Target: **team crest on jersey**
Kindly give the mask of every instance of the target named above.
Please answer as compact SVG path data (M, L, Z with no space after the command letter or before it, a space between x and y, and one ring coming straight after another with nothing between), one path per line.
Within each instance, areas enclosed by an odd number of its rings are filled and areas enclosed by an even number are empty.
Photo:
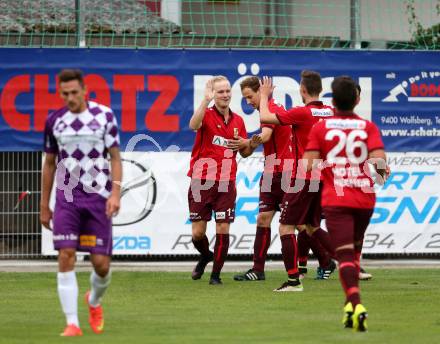
M311 108L311 110L312 116L317 117L328 117L333 116L333 112L332 109L326 108L321 109Z
M223 137L215 135L213 138L212 143L213 144L218 146L227 147L228 143L228 140Z
M340 130L349 129L357 129L362 130L366 128L366 121L361 120L341 119L328 119L330 120L326 120L325 125L326 123L326 128L331 129L342 129Z

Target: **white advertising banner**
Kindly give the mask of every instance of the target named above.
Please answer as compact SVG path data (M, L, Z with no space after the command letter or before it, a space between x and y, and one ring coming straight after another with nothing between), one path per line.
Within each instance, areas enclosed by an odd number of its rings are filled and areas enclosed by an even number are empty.
M364 253L440 253L440 247L440 157L440 153L388 153L388 160L392 173L384 186L378 190L375 210L364 241Z
M187 194L190 180L186 175L188 169L190 156L189 152L129 152L123 153L123 176L121 207L119 214L113 220L113 254L185 255L197 253L191 242L191 225L188 218ZM364 244L364 253L440 253L440 200L440 154L432 153L389 153L388 157L392 173L386 184L378 190L377 203L371 224L367 231ZM258 208L259 181L263 165L263 158L260 152L248 158L239 160L237 178L236 221L231 225L230 254L252 254ZM272 243L268 253L280 254L280 248L278 233L278 213L272 224ZM57 254L53 248L51 231L43 229L42 254L47 255ZM213 219L209 224L207 235L213 247L215 237L215 223Z

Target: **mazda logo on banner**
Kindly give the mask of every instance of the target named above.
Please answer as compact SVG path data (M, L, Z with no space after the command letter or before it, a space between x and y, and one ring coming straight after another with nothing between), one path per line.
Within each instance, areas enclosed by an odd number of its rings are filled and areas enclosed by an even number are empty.
M147 217L152 211L156 202L157 192L157 185L156 180L152 171L150 168L136 161L127 159L121 159L123 168L123 181L121 187L121 209L117 216L113 219L113 226L124 226L133 224L141 221Z

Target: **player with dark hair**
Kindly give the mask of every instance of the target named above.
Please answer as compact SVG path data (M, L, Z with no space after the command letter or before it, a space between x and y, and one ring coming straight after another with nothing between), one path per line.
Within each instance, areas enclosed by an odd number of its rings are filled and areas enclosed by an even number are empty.
M326 223L339 265L340 280L346 296L343 321L344 326L359 331L367 331L367 313L365 307L361 304L359 286L359 258L361 253L364 234L372 215L375 202L374 182L369 167L369 163L374 166L379 175L378 179L383 183L383 177L389 173L386 163L384 147L378 128L371 122L356 115L353 110L359 101L359 96L355 82L349 77L344 76L335 78L331 85L333 94L333 104L336 110L335 117L327 119L316 124L310 132L309 140L304 157L307 161L308 171L324 160L322 202Z
M307 143L308 135L313 125L321 119L333 116L333 109L319 101L319 95L322 90L321 78L318 72L310 71L303 71L301 75L300 91L305 107L295 107L282 114L272 114L267 107L267 99L274 89L270 78L264 76L261 88L260 117L262 123L268 123L286 125L292 125L293 142L295 161L291 182L291 190L284 195L283 206L280 219L280 229L283 251L283 257L289 279L276 291L294 291L302 288L299 278L299 272L297 263L297 246L294 229L305 230L321 244L320 248L327 254L321 254L326 260L319 262L323 269L318 270L320 279L328 279L335 268L335 264L331 258L333 251L327 232L320 228L321 217L319 177L313 179L311 174L306 172L300 162Z
M235 217L236 187L235 183L237 167L236 156L238 151L244 157L249 156L258 145L258 138L246 139L247 135L243 119L237 114L231 111L229 107L231 99L231 86L227 78L223 76L215 76L206 83L204 98L192 116L189 124L190 128L197 131L196 137L191 156L190 169L187 175L192 178L188 194L188 198L190 217L192 224L192 240L196 249L200 252L201 256L192 273L192 279L196 280L201 278L208 263L214 261L209 284L214 285L222 284L220 273L228 253L229 243L229 228ZM209 248L209 242L206 235L207 223L211 218L213 210L215 215L216 227L216 237L214 249L214 254ZM214 100L214 106L208 107L212 100Z
M93 268L90 278L91 290L85 294L89 310L89 323L94 333L102 333L104 326L103 312L101 300L111 281L110 263L112 250L112 224L111 217L118 212L120 205L120 184L122 176L122 169L119 148L119 137L116 119L111 109L98 103L86 100L86 89L81 71L66 69L58 75L60 94L66 106L52 113L46 121L44 140L45 159L42 170L42 192L40 208L40 219L43 226L50 228L52 213L49 207L50 194L56 174L56 202L53 214L53 237L55 249L59 251L58 259L59 271L57 276L58 294L68 324L61 336L81 336L82 332L79 325L77 310L78 287L74 269L76 251L89 252ZM110 155L110 165L108 159Z

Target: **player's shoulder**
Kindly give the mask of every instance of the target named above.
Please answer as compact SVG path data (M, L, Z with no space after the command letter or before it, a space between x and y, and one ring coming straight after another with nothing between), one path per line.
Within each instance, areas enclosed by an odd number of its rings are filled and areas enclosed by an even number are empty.
M230 110L232 117L234 120L235 121L239 123L244 125L244 121L242 117L237 113L231 110Z
M269 109L272 111L270 112L274 111L278 112L279 111L286 111L285 107L279 102L273 98L272 97L269 101L268 106L269 104Z
M321 119L313 125L312 130L320 132L326 129L327 128L326 123L329 119L324 118L322 119Z
M95 101L90 101L90 100L87 102L88 104L89 111L93 112L93 111L106 112L113 112L113 110L109 107L103 104L99 103Z
M364 121L367 128L373 128L377 129L378 128L376 124L370 120L363 118L362 119L359 115L358 117L359 119Z
M206 125L208 123L214 123L215 121L215 117L217 113L217 111L214 105L210 107L208 107L206 108L204 117L202 122L202 126Z
M209 119L214 117L218 112L214 105L210 107L207 107L205 111L205 115L204 120Z
M61 117L66 114L69 111L66 105L63 107L58 109L54 111L50 112L46 120L46 124L49 126L53 125L57 119Z
M363 123L364 128L362 129L376 129L378 128L376 124L370 120L363 118L360 116L356 114L353 115L353 120L358 122L359 123Z
M375 124L370 121L355 114L348 116L340 116L336 115L336 116L325 119L324 124L326 129L330 129L353 130L366 130L370 128Z

